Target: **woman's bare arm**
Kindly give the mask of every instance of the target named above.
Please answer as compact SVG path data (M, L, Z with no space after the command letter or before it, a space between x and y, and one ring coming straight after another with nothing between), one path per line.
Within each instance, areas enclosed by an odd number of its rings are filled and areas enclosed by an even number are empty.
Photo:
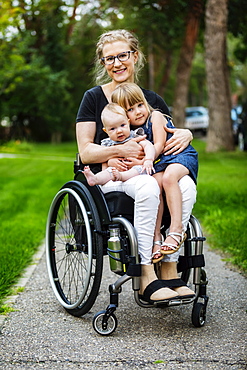
M83 163L91 164L89 163L100 163L107 162L110 158L115 157L132 157L137 158L142 154L142 149L138 143L141 139L142 141L144 137L140 137L130 140L124 144L115 146L105 147L94 143L94 139L96 131L96 122L78 122L76 125L76 134L79 154Z

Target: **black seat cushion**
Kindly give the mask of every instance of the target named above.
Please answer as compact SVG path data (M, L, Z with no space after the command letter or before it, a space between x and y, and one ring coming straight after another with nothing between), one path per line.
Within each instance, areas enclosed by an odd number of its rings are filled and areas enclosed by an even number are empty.
M109 210L110 213L112 217L121 215L133 223L134 211L134 200L123 192L113 191L115 192L111 192L104 194Z

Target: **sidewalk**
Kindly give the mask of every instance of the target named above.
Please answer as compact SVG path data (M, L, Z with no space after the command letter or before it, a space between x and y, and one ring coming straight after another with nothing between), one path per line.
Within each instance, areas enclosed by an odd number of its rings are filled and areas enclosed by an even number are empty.
M110 272L108 265L108 256L105 257L104 270L100 293L91 311L81 318L76 318L68 314L57 302L49 284L45 258L41 248L39 262L33 272L29 269L30 280L26 276L19 286L25 285L25 291L18 296L14 305L15 310L1 323L0 348L0 369L47 369L52 370L75 369L187 369L246 369L247 316L246 311L247 280L237 272L230 270L217 254L205 248L206 270L209 281L208 288L209 301L207 311L207 321L204 327L195 329L191 322L192 305L162 309L158 308L143 309L135 303L130 281L124 285L119 301L119 307L116 312L118 327L110 337L99 336L92 327L92 321L94 314L105 308L109 302L108 285L116 280L116 275Z

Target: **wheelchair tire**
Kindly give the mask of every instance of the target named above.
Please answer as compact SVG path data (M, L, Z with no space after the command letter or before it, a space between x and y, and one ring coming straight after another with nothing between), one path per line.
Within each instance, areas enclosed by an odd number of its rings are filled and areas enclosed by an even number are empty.
M192 311L192 322L195 327L200 327L204 326L206 319L206 309L204 304L200 302L195 302L197 303L194 303Z
M46 250L47 266L50 282L54 293L60 304L71 314L78 317L83 315L88 312L93 305L97 297L100 286L102 276L103 260L103 240L100 234L101 228L101 224L96 206L92 197L88 189L82 184L75 181L72 181L65 184L56 195L53 200L49 211L46 230Z
M111 313L108 317L107 322L104 327L103 321L106 311L104 310L99 312L94 316L93 321L93 327L96 332L101 335L106 336L111 334L116 330L118 323L118 321L114 313Z

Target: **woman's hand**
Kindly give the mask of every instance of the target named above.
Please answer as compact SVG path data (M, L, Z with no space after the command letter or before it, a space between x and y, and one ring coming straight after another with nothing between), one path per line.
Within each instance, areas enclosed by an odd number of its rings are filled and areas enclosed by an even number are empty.
M128 162L126 161L122 158L113 158L109 160L108 161L108 166L113 167L114 167L119 171L125 171L129 169Z
M130 157L134 158L138 158L140 159L144 157L144 154L143 147L140 145L138 143L143 140L146 139L146 135L142 136L140 136L132 139L123 144L117 146L119 149L119 157L123 157L126 158Z
M168 132L173 133L173 136L165 143L164 152L165 155L171 154L175 155L181 152L189 145L193 138L192 133L187 129L174 129L166 127L165 126L165 130Z

